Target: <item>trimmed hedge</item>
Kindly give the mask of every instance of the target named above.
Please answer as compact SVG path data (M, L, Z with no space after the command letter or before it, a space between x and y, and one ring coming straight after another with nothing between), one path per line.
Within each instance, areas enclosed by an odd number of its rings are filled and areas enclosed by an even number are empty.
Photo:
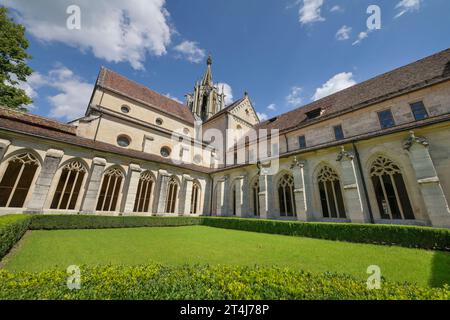
M24 215L8 215L0 217L0 259L4 257L9 251L21 238L28 229L30 224L31 220L30 216Z
M81 267L81 290L69 290L66 285L69 274L61 270L56 270L39 273L11 273L0 269L0 300L27 299L71 299L156 300L248 300L348 300L359 299L382 300L393 299L416 300L450 300L450 290L448 286L441 288L426 288L408 284L391 283L382 281L380 290L368 290L365 282L348 276L326 273L317 275L285 268L240 267L232 266L165 266L150 264L151 265L129 267L121 266Z
M450 230L425 227L411 226L366 224L295 222L285 221L250 219L210 217L203 217L201 224L206 226L238 230L264 233L306 237L340 241L386 245L392 245L416 248L450 251Z
M36 230L74 229L93 229L116 228L150 227L169 227L180 226L197 225L201 222L200 219L192 217L148 217L126 216L106 216L84 215L34 215L29 229Z

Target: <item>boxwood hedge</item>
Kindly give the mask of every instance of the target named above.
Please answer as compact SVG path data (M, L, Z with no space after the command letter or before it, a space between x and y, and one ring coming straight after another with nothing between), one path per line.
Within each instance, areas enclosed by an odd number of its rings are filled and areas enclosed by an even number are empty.
M26 215L8 215L0 217L0 259L7 254L10 249L14 246L17 241L19 241L24 234L28 229L31 222L31 218Z
M245 300L249 299L256 300L322 300L376 299L385 300L389 299L422 300L450 300L450 290L448 286L441 288L426 288L408 284L382 282L381 289L368 290L365 282L348 276L333 274L314 274L283 268L242 267L236 266L164 266L152 264L143 266L121 266L81 267L81 289L69 290L66 284L69 275L62 270L55 270L38 273L12 273L0 269L0 299L95 299L168 300L172 299L183 300Z

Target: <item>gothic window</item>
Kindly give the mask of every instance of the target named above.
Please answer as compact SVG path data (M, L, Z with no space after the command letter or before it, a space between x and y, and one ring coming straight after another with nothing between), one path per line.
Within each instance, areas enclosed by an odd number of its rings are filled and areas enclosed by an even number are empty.
M254 216L260 216L259 194L260 192L259 179L260 178L256 177L252 185L252 192L253 208Z
M286 174L279 180L278 187L279 204L280 214L283 217L294 217L296 212L294 196L294 181L293 176L289 174Z
M166 202L166 213L175 213L176 203L176 202L178 195L178 184L174 177L169 180L168 187L168 194Z
M154 183L154 179L151 173L147 171L142 173L139 180L133 212L138 212L142 213L142 212L146 213L149 212L151 195L153 190Z
M197 182L194 182L192 186L191 201L191 206L190 213L192 214L196 214L199 212L200 186Z
M72 161L64 166L62 169L61 174L50 208L53 209L57 209L74 210L77 202L83 181L87 171L85 167L81 162L77 161Z
M118 168L111 168L105 172L102 185L100 191L100 195L98 199L96 210L99 211L110 212L115 211L117 206L119 194L122 184L124 177L122 171Z
M23 153L25 154L16 155L8 161L8 165L0 183L0 207L8 207L19 208L23 207L25 201L28 195L30 187L40 163L31 153Z
M322 207L323 216L326 218L346 218L344 203L342 194L341 189L339 177L335 171L328 166L324 166L320 171L317 178L318 182L320 198Z
M380 214L382 219L407 219L411 220L415 219L409 198L401 171L398 165L391 160L380 155L373 163L370 170L370 174L374 189Z

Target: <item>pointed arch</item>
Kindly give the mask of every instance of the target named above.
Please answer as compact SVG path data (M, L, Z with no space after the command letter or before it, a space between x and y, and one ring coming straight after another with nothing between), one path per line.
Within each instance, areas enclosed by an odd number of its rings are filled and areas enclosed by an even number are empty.
M196 180L194 180L192 186L190 204L191 204L190 209L190 214L198 214L200 211L200 204L201 192L201 188L200 183Z
M88 168L84 161L77 159L70 159L61 166L59 180L56 186L50 208L54 209L75 210L80 194L81 189L88 172Z
M148 213L151 207L151 202L152 194L156 179L151 171L145 171L141 173L139 180L137 191L134 205L133 212L142 213Z
M372 161L369 172L376 198L380 215L382 219L414 220L415 218L400 166L394 161L383 155L379 155Z
M332 167L327 164L322 164L317 172L317 182L319 191L319 195L322 209L322 214L324 218L346 218L346 214L340 179L338 174Z
M100 194L98 198L96 210L106 212L115 212L118 208L119 196L121 191L123 182L125 175L123 169L118 166L113 166L104 171L102 186L101 185Z
M296 217L296 208L294 194L294 179L292 173L288 172L282 172L279 178L277 183L278 191L279 209L281 217Z
M4 163L6 167L0 182L0 207L4 207L19 208L23 207L28 196L33 183L37 175L38 168L40 168L41 163L35 153L27 150L21 150L9 156L7 160Z
M260 213L259 194L260 192L259 175L256 175L251 181L250 185L251 193L252 212L255 217L259 217L261 215Z
M167 191L168 192L166 202L166 213L175 213L176 211L177 204L178 194L180 188L180 184L176 178L175 176L172 176L168 182Z

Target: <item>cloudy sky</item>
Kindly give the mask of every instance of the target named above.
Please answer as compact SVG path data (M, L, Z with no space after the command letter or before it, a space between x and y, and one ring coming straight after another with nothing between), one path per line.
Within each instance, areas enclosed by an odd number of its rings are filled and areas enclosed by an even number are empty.
M318 99L349 86L449 47L450 1L446 0L185 0L176 0L0 0L0 4L9 7L15 20L25 25L30 42L31 64L35 72L23 87L34 100L31 112L65 121L84 115L100 66L104 65L175 100L184 101L184 95L192 90L195 81L201 77L205 68L205 60L208 53L213 55L213 79L225 87L228 102L241 97L247 90L261 118L269 118ZM367 27L368 9L372 5L378 5L381 15L381 29L372 30ZM71 4L80 7L80 29L66 28L72 12Z

